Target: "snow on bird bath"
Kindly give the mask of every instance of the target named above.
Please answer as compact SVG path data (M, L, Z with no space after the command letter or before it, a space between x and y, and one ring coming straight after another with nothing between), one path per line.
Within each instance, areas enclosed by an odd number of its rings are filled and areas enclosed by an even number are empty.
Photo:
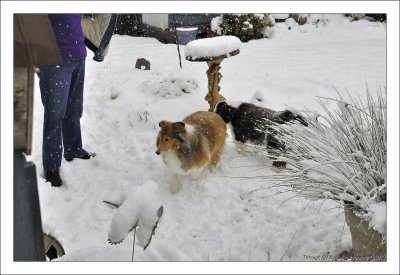
M187 44L185 48L185 55L186 57L190 56L194 59L208 57L215 57L223 55L228 54L241 48L242 43L238 37L232 36L221 36L219 37L215 37L195 40Z

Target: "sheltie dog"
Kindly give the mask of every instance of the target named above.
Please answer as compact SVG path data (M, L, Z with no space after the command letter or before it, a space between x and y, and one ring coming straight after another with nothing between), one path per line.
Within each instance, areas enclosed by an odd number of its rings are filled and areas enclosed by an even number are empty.
M194 178L199 178L206 167L210 166L214 171L218 163L223 152L225 142L227 135L226 131L227 127L223 119L217 113L200 111L194 113L183 119L183 121L173 122L163 120L159 123L160 129L156 143L157 147L156 154L161 155L164 163L171 172L178 176L189 175ZM173 187L171 187L171 191L174 192Z
M277 149L284 152L285 145L274 136L274 130L270 127L274 123L280 124L298 122L305 126L309 125L303 117L288 110L280 111L276 111L261 107L248 103L241 103L236 107L231 106L224 101L221 101L215 107L215 112L221 116L226 123L230 123L235 140L243 143L248 142L259 145L266 145L267 148ZM286 167L286 163L282 161L273 161L274 166L282 168Z

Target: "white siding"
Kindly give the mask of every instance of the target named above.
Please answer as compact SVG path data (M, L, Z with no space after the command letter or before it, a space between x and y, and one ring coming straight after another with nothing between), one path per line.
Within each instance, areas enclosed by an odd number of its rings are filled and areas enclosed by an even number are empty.
M142 14L142 19L143 23L147 24L147 25L159 28L163 30L167 29L169 27L168 24L168 14Z

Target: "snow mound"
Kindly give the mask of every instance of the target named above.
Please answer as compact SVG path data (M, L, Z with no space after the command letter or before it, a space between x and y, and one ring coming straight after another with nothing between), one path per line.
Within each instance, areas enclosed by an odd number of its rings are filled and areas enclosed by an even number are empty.
M158 187L155 182L149 181L144 184L133 188L116 212L113 217L108 235L110 243L114 244L122 242L126 237L130 231L137 227L137 235L138 245L144 248L146 248L150 241L156 224L159 218L158 213L160 206L157 202L159 201L158 196Z
M220 26L222 23L222 17L220 16L216 16L218 17L214 17L211 21L211 30L215 32L219 35L223 34L222 33L222 28Z
M266 99L262 91L260 90L256 90L250 100L250 104L251 103L260 107L264 107L265 108L267 107L266 103Z
M123 95L123 88L118 85L111 85L109 89L110 98L113 100L118 98L122 93Z
M292 18L288 18L285 20L285 24L288 28L292 28L297 25L296 21Z
M386 227L387 222L386 217L387 206L386 202L382 202L374 204L373 204L369 206L368 212L365 217L369 220L369 225L375 230L379 232L384 235L386 235L386 231L387 225Z
M166 76L157 77L144 81L141 86L142 92L149 93L165 98L180 96L183 94L188 94L193 92L198 89L199 85L194 76L188 73L181 70L177 70L172 72Z
M270 14L274 19L283 20L288 18L289 16L289 14Z
M215 37L195 40L188 43L185 48L185 57L192 57L193 59L209 57L216 57L222 55L228 54L232 52L241 48L242 43L238 37L232 36L218 36L220 37Z

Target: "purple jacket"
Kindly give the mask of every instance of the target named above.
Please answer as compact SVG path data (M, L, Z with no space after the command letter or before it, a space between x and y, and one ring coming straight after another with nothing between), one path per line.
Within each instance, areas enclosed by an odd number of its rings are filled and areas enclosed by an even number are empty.
M48 16L55 36L56 40L63 62L71 60L78 60L85 59L87 54L86 49L84 42L85 36L82 29L81 22L83 14L49 14Z

